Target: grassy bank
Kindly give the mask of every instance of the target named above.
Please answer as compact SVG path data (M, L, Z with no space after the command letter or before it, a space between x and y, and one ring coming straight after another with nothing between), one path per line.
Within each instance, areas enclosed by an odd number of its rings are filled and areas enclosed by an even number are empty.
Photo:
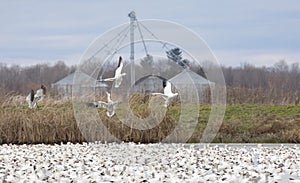
M225 114L223 122L218 134L214 140L214 142L239 143L300 143L300 106L294 105L266 105L243 104L239 105L227 105ZM209 106L202 106L200 113L201 115L198 126L198 131L202 131L205 126L200 124L205 122L208 117L208 111L210 111ZM196 133L190 141L196 141L199 139L199 135Z
M300 143L300 105L269 105L239 104L237 105L228 105L226 109L224 120L219 132L213 142L240 143ZM42 104L39 109L31 110L24 105L16 106L7 104L0 107L0 143L46 143L75 142L83 142L85 140L77 126L72 107L70 102L56 104ZM175 102L168 110L162 122L157 126L148 130L142 130L132 129L118 120L117 116L110 118L106 117L104 109L99 109L98 111L105 126L109 128L110 132L123 141L146 142L158 142L164 138L173 131L179 118L180 105ZM211 108L207 105L203 105L200 107L198 123L195 131L189 142L199 142L203 131L206 125ZM143 117L143 113L148 115L147 105L140 107L132 105L136 115ZM91 131L91 135L95 135L95 141L100 134L96 131Z

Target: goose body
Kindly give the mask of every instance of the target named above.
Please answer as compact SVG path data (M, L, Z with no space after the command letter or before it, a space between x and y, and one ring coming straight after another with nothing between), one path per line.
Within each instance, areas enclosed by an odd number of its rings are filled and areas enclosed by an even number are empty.
M115 110L117 103L118 102L116 102L112 100L111 101L110 94L111 93L106 92L107 96L107 102L100 101L94 102L94 106L97 107L101 107L107 109L106 115L109 117L111 117L115 114Z
M171 83L169 81L163 80L163 83L164 93L152 93L152 95L158 95L162 96L165 100L165 102L164 107L168 107L172 100L177 96L178 96L178 93L174 93L172 92Z
M122 79L123 81L122 77L126 75L126 73L122 73L123 63L121 55L119 58L119 61L117 69L115 70L115 74L113 78L107 78L102 80L105 81L115 81L114 87L117 88L121 85Z
M26 98L26 100L30 109L37 107L37 102L41 101L44 97L46 93L46 87L43 85L41 85L41 88L36 91L36 94L32 89Z
M35 95L33 90L32 89L26 98L27 104L28 102L28 107L31 109L35 107L36 105L34 102L34 95Z

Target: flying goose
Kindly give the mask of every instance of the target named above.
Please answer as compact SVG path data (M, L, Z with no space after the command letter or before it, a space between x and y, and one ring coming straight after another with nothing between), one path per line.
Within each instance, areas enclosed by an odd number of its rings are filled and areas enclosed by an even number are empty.
M46 87L43 85L41 85L41 88L36 91L36 92L35 94L34 90L31 90L29 94L26 98L26 100L30 109L31 109L35 107L39 107L37 105L37 102L42 100L44 97L46 93Z
M162 96L165 100L165 102L164 107L168 107L168 106L173 99L175 97L179 94L177 93L173 93L171 87L171 83L169 81L165 80L163 80L163 83L164 93L152 93L152 95L158 95Z
M112 117L115 113L115 109L118 102L111 100L110 95L110 93L106 92L107 96L107 103L102 101L100 101L94 102L94 106L97 107L101 107L107 109L106 115L109 117Z
M115 83L114 87L117 88L121 85L122 79L122 77L126 75L126 73L120 73L122 72L123 64L122 58L120 55L119 60L119 61L117 69L115 70L115 74L113 78L107 78L102 80L105 81L114 81L115 79Z

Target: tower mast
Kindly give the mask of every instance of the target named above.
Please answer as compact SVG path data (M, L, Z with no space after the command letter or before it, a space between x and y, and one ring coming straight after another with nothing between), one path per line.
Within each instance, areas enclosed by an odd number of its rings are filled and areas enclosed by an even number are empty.
M134 25L135 27L134 23L136 20L136 15L134 11L131 11L128 15L128 16L130 19L130 40L131 50L130 54L131 68L131 85L132 87L135 83L135 74L134 57Z

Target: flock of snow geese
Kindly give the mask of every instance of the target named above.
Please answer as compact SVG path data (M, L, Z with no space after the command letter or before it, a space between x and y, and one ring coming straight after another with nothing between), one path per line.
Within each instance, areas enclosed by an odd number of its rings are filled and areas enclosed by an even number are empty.
M300 182L300 150L298 145L279 145L275 146L269 145L232 145L186 144L150 144L118 143L96 143L49 145L42 144L32 145L2 145L0 149L0 181L3 182L181 182L236 182L243 183L254 182L261 183L268 182L273 183Z

